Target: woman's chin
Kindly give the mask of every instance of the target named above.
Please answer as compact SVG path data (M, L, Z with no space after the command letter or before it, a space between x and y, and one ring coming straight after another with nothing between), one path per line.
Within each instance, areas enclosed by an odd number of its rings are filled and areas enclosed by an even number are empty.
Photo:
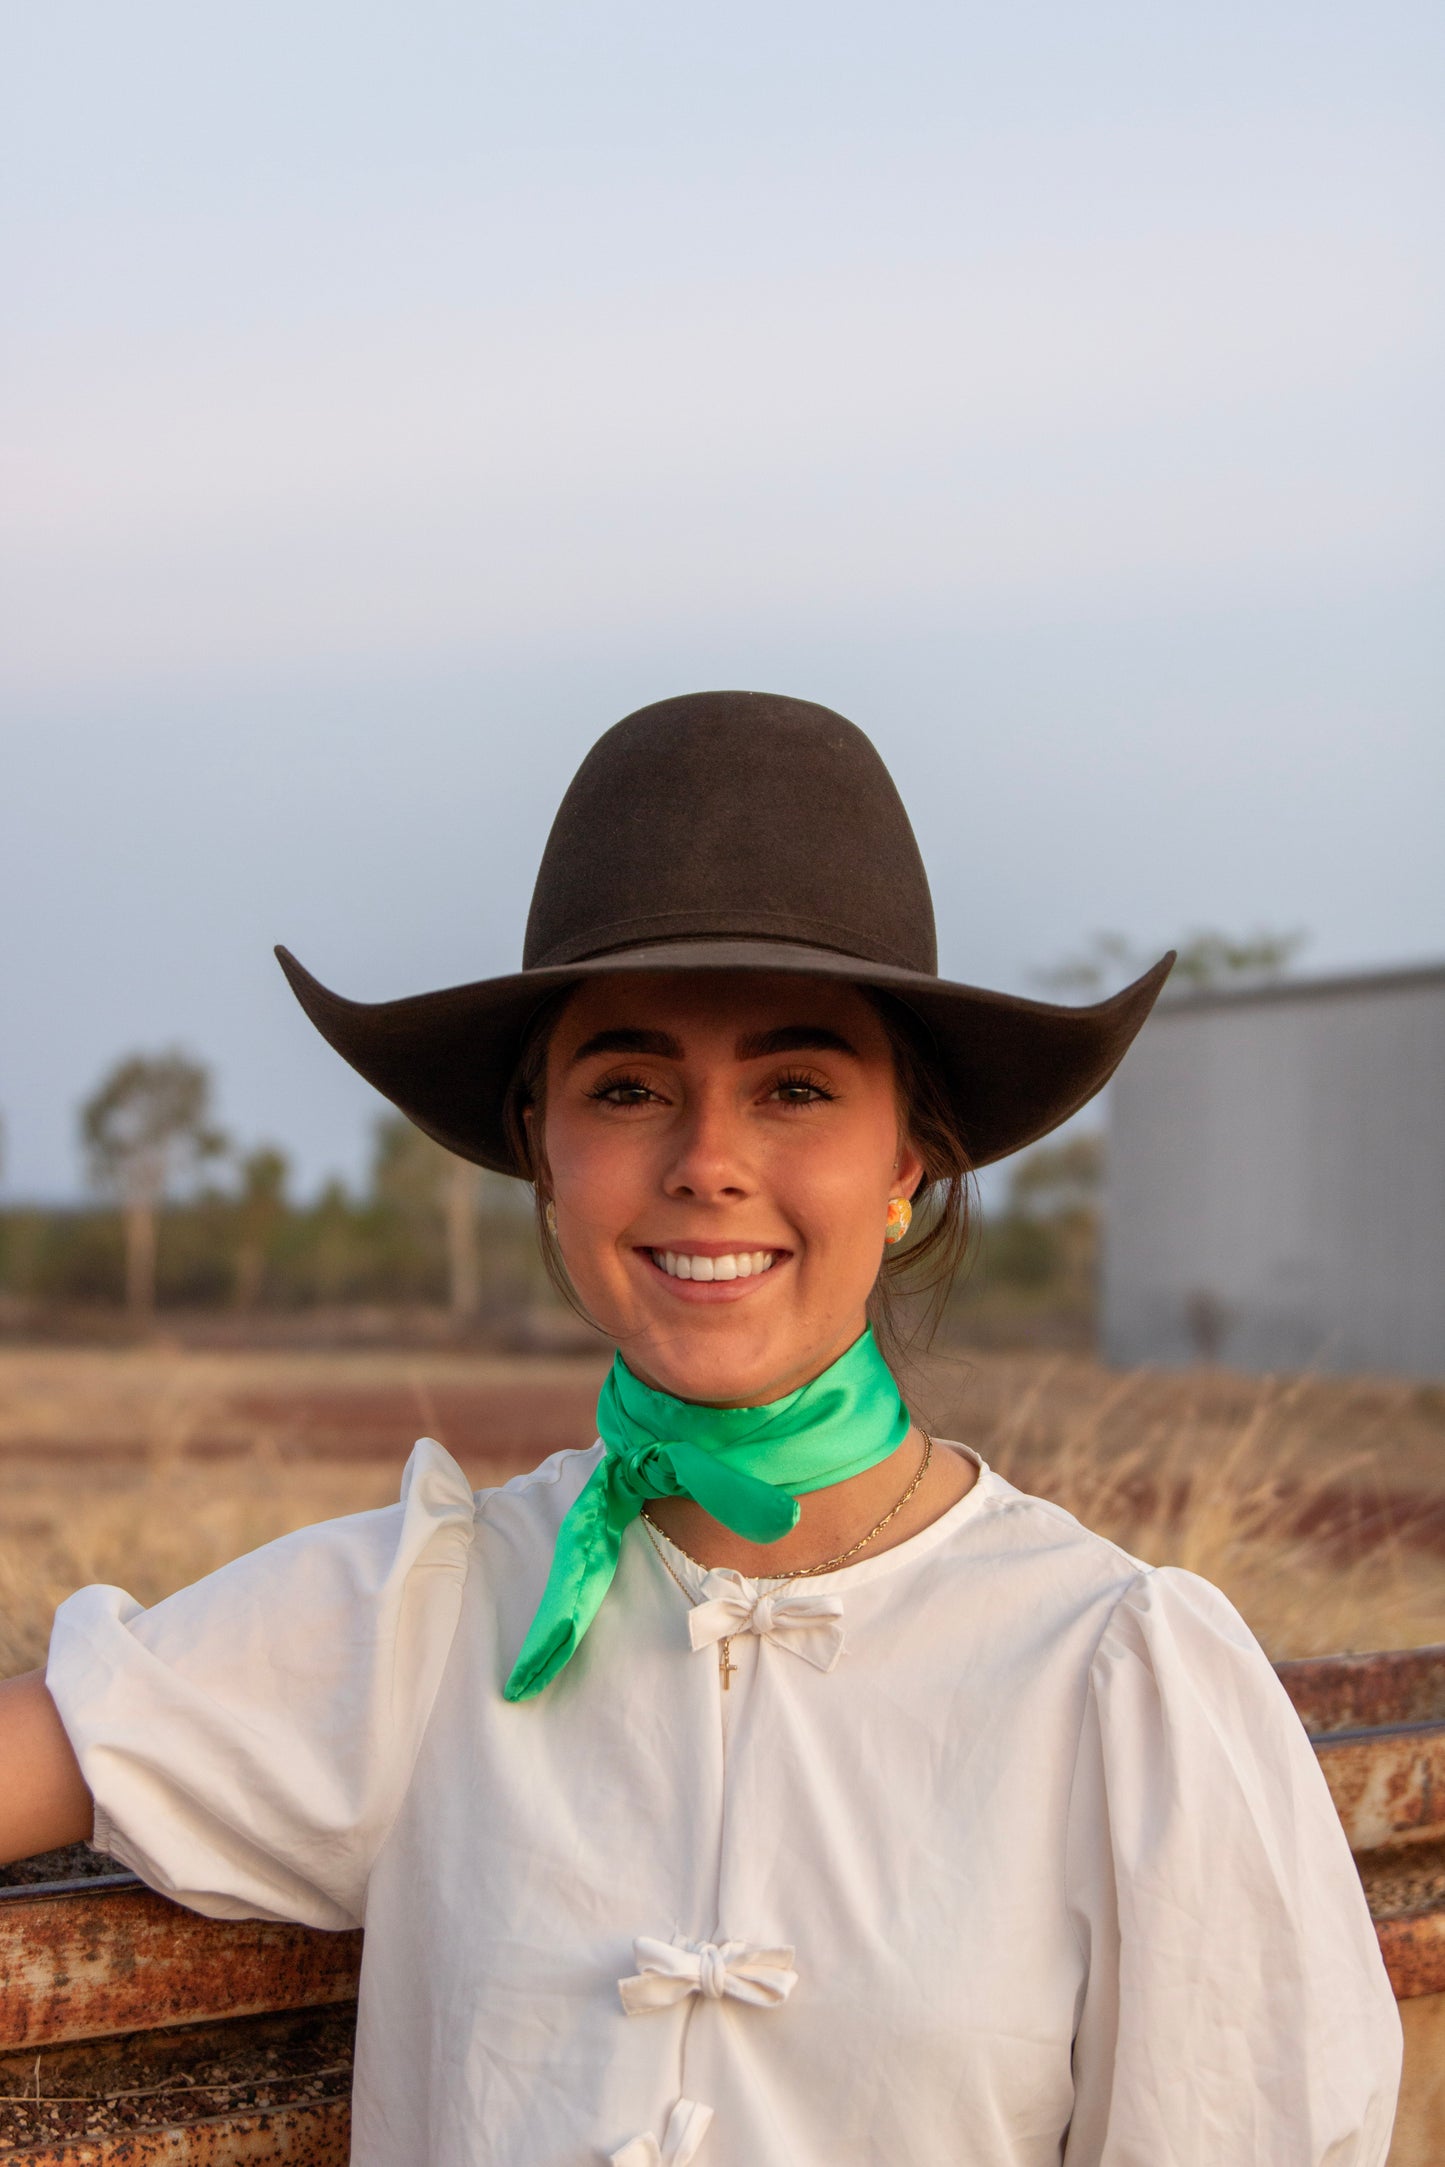
M617 1340L626 1361L645 1381L674 1398L721 1406L760 1405L787 1394L828 1366L856 1333L839 1334L800 1329L789 1332L783 1319L749 1320L741 1307L712 1307L652 1320Z
M633 1250L596 1275L574 1269L573 1283L587 1312L615 1343L632 1372L657 1389L678 1399L722 1406L764 1405L809 1382L842 1353L865 1327L868 1287L859 1284L830 1289L833 1299L818 1303L815 1276L805 1275L794 1252L781 1252L765 1278L688 1286L669 1277Z

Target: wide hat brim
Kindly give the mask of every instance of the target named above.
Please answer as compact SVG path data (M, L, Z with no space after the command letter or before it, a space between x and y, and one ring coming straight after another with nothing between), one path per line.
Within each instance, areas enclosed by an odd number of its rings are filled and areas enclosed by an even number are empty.
M1088 1103L1108 1081L1147 1017L1175 960L1173 950L1123 990L1093 1005L1067 1006L996 992L814 946L765 939L729 938L660 942L390 1001L361 1004L323 986L284 946L275 951L299 1003L324 1039L378 1091L434 1140L461 1157L502 1173L524 1177L507 1136L502 1113L526 1031L542 1003L559 990L603 974L752 971L825 977L886 990L919 1016L934 1043L940 1070L973 1166L989 1165L1044 1137Z

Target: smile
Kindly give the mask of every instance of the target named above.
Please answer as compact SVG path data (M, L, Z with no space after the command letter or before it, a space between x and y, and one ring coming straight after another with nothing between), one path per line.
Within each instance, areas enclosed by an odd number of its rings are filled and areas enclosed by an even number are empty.
M671 1278L696 1281L719 1281L741 1279L759 1275L771 1269L776 1260L776 1252L769 1250L743 1251L720 1255L708 1255L652 1249L647 1252L654 1263Z

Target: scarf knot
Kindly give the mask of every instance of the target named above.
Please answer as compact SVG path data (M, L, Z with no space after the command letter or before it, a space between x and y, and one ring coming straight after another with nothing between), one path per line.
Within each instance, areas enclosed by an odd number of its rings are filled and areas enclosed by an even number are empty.
M646 1440L609 1455L608 1466L611 1480L618 1492L629 1500L635 1500L638 1510L651 1499L683 1495L684 1491L675 1471L669 1446L665 1443Z

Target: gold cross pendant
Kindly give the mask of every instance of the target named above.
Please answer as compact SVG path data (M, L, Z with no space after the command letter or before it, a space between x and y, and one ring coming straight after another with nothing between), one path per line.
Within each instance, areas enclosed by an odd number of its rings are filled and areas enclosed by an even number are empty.
M735 1672L737 1667L731 1664L730 1653L730 1639L725 1638L720 1642L719 1659L719 1667L723 1691L730 1690L731 1677Z

